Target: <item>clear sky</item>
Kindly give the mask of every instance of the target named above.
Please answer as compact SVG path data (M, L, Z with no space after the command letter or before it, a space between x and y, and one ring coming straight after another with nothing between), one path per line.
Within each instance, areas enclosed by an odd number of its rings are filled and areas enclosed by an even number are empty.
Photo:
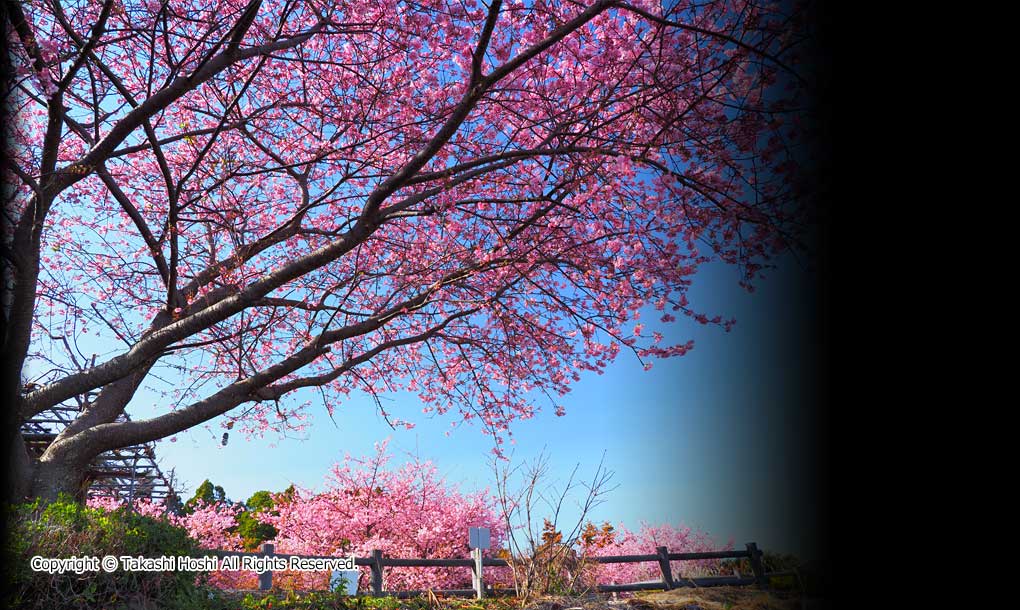
M513 427L515 459L532 459L544 448L550 457L553 477L564 483L574 465L580 462L582 474L590 474L604 451L617 487L591 517L635 529L643 522L684 524L708 531L719 543L756 541L764 549L813 556L811 518L816 512L808 479L815 456L806 440L818 433L807 415L821 407L811 402L813 352L812 304L804 299L803 283L811 274L789 257L749 294L738 286L735 270L718 265L702 269L689 296L693 306L706 314L738 318L731 332L684 319L672 326L666 338L695 339L695 349L684 357L656 361L652 370L645 372L635 358L623 353L604 375L587 374L562 401L568 414L557 418L549 408ZM409 451L434 462L447 479L467 492L492 486L490 455L493 441L476 427L462 426L445 436L452 420L447 415L427 420L413 394L389 395L387 409L392 416L416 422L415 430L390 430L369 398L353 396L336 410L334 425L317 399L312 403L313 422L303 440L271 438L247 440L236 434L224 448L219 442L221 428L195 429L158 444L157 453L164 471L174 468L188 498L206 477L224 488L230 498L242 501L259 489L282 490L291 483L320 490L328 468L348 452L354 456L371 454L375 442L388 438L398 464ZM642 317L653 329L653 315Z

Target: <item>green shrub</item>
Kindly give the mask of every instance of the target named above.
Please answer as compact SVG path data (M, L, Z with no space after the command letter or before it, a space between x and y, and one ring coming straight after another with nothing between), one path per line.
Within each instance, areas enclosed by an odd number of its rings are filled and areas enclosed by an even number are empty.
M52 558L123 556L155 558L163 556L200 555L197 544L189 538L185 530L165 522L131 512L124 508L113 511L86 507L65 496L45 507L36 502L8 507L5 515L8 535L4 551L5 579L9 608L48 609L69 607L94 608L179 608L196 607L207 593L198 586L195 572L167 571L144 572L122 570L56 574L32 571L30 561L33 556Z
M237 526L232 530L241 536L245 551L254 551L258 549L263 542L274 539L278 533L277 529L271 525L260 521L257 516L253 516L252 512L248 511L242 511L236 516Z
M795 570L801 565L801 560L797 557L791 554L778 553L767 550L763 552L762 561L762 565L766 573L771 572L782 572ZM745 557L740 559L727 559L720 562L720 571L727 574L735 570L739 571L742 575L751 575L752 571L751 567L750 560Z
M244 610L347 610L351 607L349 599L342 595L328 592L313 592L297 593L293 591L282 593L273 593L265 595L246 594L240 606Z

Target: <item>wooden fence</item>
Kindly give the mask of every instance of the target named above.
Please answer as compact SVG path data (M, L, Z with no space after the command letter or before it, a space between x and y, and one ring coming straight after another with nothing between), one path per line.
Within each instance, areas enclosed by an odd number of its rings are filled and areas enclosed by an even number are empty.
M755 543L747 543L745 550L733 550L686 553L669 553L666 547L657 547L655 554L588 557L587 560L602 564L621 563L657 562L661 573L661 581L624 584L597 585L598 592L619 592L649 590L668 590L681 587L740 586L755 584L764 589L768 584L768 576L763 569L762 554ZM466 567L472 570L473 589L455 589L433 590L432 593L455 596L473 596L479 599L487 595L514 594L513 589L494 589L484 584L483 567L509 567L507 560L495 558L483 558L480 549L473 549L471 558L460 559L454 558L387 558L378 550L373 550L370 558L355 557L356 566L369 567L371 572L371 592L373 596L415 597L427 591L384 591L383 586L383 569L387 567ZM754 576L726 576L691 578L673 575L669 562L717 559L737 559L748 558ZM264 543L260 552L209 551L219 556L246 556L279 557L289 561L290 556L311 559L332 559L336 557L274 553L274 544ZM259 588L266 591L272 587L272 571L259 573Z

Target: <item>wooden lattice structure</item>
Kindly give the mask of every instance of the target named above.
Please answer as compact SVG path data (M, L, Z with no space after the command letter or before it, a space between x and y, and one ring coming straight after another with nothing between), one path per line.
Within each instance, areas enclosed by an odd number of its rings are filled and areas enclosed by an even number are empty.
M91 464L87 473L87 496L108 496L127 502L145 498L171 502L179 497L173 487L173 476L167 477L158 466L153 442L105 452L97 457ZM28 450L33 457L39 457L62 430L78 416L79 408L71 406L56 406L37 415L22 425L22 434ZM129 421L127 414L122 414L117 421Z

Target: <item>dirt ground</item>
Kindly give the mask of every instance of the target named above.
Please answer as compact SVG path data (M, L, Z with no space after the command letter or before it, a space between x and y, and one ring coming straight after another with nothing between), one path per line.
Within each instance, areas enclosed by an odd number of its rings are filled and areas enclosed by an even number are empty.
M541 598L528 605L528 610L801 610L806 607L798 593L768 592L749 587L712 587L708 588L681 588L668 591L639 593L630 598L613 600L605 596L593 596L584 598L556 597Z
M639 608L654 610L800 610L802 606L800 594L769 591L763 591L749 587L712 587L710 588L681 588L667 591L639 594L630 600L630 604Z

